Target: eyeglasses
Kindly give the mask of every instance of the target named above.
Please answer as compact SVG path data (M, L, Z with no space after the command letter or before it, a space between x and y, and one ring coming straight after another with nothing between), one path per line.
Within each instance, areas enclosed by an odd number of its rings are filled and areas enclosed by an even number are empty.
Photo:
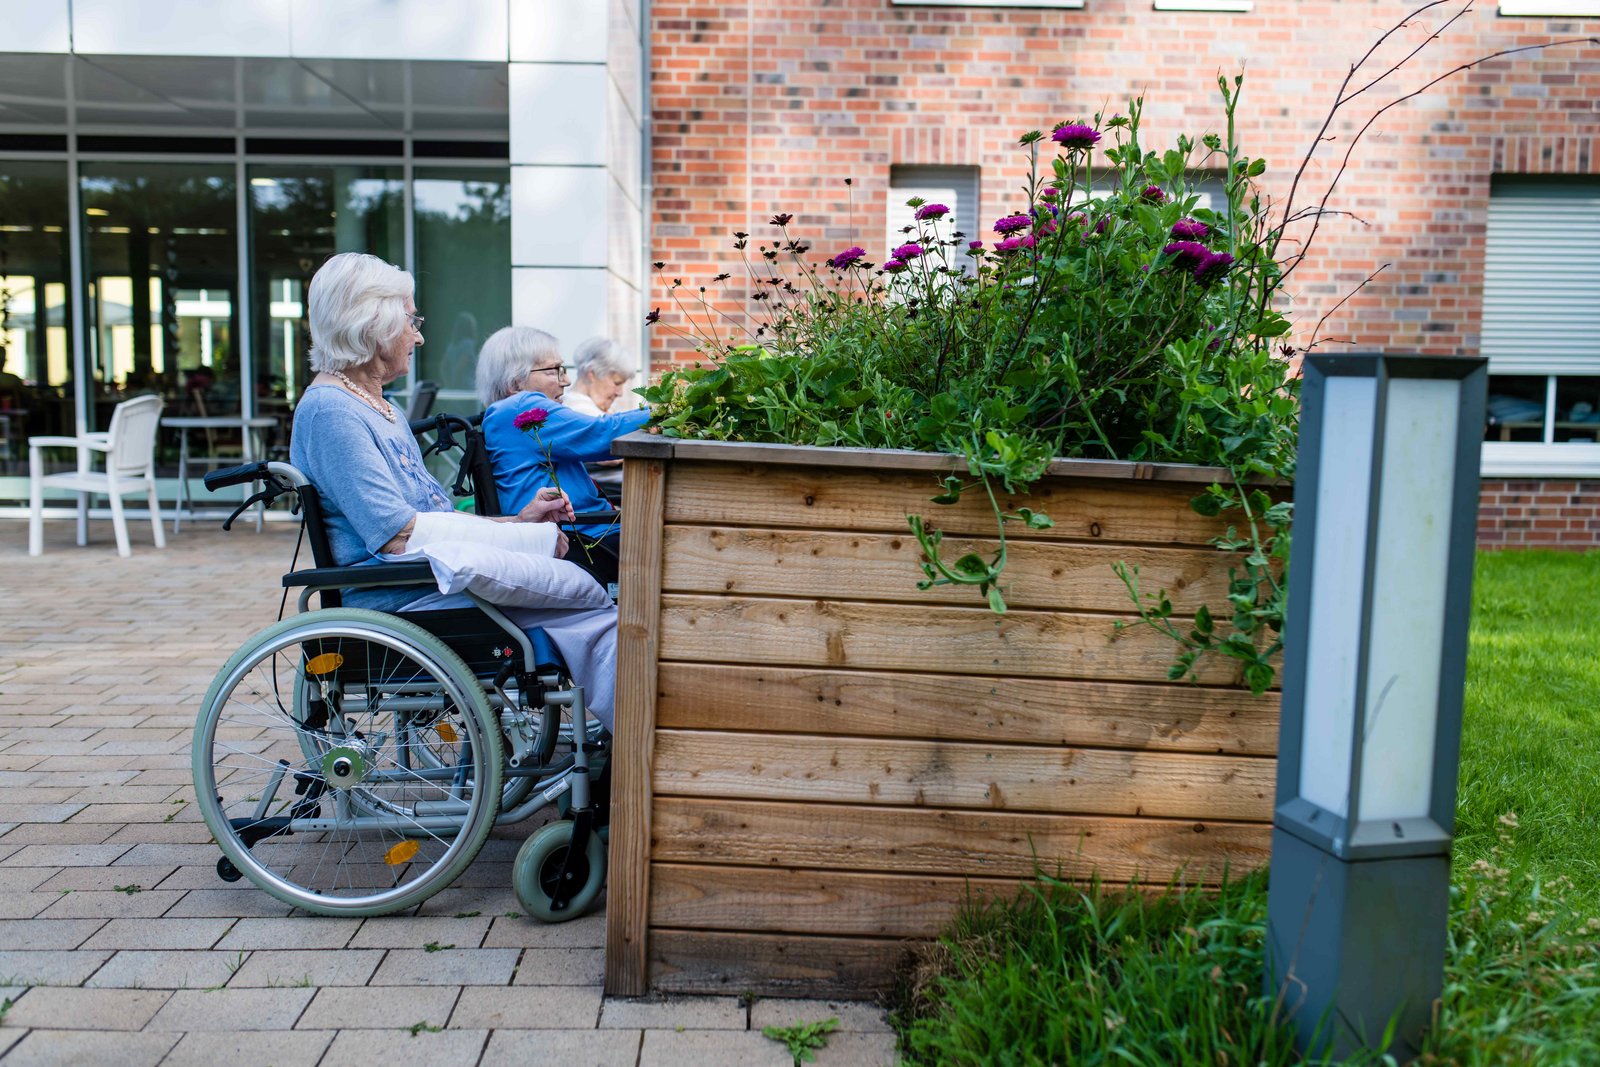
M420 333L423 325L425 321L425 317L419 314L409 314L408 318L411 327Z
M567 378L569 375L569 369L564 365L557 364L543 367L538 367L530 369L529 374L549 373L553 373L559 378Z

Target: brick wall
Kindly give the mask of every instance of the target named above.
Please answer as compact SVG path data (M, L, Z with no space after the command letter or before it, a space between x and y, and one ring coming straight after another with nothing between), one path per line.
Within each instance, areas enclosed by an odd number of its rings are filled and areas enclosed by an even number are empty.
M655 365L692 358L693 345L670 328L683 323L666 282L681 277L690 292L722 272L732 276L707 294L717 314L743 318L751 296L728 234L748 230L755 243L777 235L767 221L776 211L795 213L791 232L823 254L860 242L878 262L891 165L956 164L981 166L982 220L1006 214L1027 167L1014 139L1025 130L1122 110L1129 94L1146 95L1144 142L1154 147L1221 127L1216 73L1247 72L1239 129L1245 150L1270 162L1260 190L1279 204L1354 60L1417 3L1386 0L1258 0L1249 14L1156 12L1149 0L1090 0L1081 11L893 6L886 0L748 0L742 3L656 1L652 29L652 258L666 264L648 299L665 317L652 334ZM1456 77L1383 115L1361 143L1330 207L1356 214L1323 222L1315 249L1293 280L1294 341L1304 347L1325 314L1317 339L1396 351L1475 355L1478 346L1483 228L1494 173L1600 173L1600 49L1588 46L1502 58ZM1390 80L1360 96L1332 127L1296 198L1321 194L1355 133L1383 103L1481 55L1550 38L1600 34L1600 20L1499 18L1492 0L1484 0ZM1407 55L1456 3L1390 38L1365 68L1374 76ZM1360 283L1386 264L1382 274L1352 297Z
M1478 543L1484 548L1544 548L1587 549L1600 545L1600 480L1579 481L1535 480L1486 480L1482 481L1478 522Z

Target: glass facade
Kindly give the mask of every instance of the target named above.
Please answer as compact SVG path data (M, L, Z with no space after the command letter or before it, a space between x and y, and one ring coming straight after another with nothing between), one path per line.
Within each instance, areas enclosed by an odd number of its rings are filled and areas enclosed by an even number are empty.
M105 429L116 402L142 393L159 392L170 416L268 416L277 424L265 437L269 449L286 446L293 406L310 379L304 293L316 269L334 252L366 251L413 271L419 308L430 321L414 378L436 380L445 392L440 407L476 408L451 390L470 392L477 349L488 334L511 321L509 166L395 161L253 160L248 154L196 161L83 158L72 190L67 159L0 159L0 506L26 502L27 437ZM158 451L162 498L176 500L177 434L164 429ZM207 429L189 450L237 456L242 444L237 431ZM82 278L72 278L71 196L77 192ZM84 332L74 344L75 318Z

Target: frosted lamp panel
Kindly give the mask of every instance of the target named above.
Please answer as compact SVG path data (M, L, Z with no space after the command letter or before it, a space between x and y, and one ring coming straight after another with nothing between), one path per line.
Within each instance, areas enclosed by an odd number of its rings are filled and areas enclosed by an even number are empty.
M1325 380L1316 502L1315 543L1307 633L1292 635L1306 657L1300 771L1300 796L1339 817L1347 816L1353 744L1363 578L1366 550L1376 399L1376 379L1360 377L1330 377Z
M1430 807L1460 399L1460 381L1441 379L1395 379L1389 384L1380 504L1381 532L1376 554L1369 667L1365 699L1364 738L1358 815L1362 822L1428 816Z

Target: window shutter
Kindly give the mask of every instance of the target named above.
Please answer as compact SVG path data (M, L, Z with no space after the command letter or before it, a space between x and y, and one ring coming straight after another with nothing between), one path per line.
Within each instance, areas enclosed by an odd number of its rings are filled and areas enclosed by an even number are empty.
M1600 374L1600 182L1568 182L1497 180L1490 198L1485 249L1481 354L1489 358L1491 373Z

